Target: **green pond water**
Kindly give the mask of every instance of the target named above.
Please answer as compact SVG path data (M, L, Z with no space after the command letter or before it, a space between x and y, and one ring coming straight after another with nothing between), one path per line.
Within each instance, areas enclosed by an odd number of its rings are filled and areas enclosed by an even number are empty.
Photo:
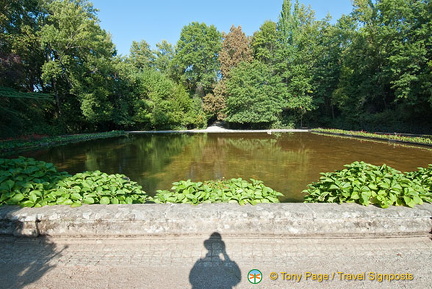
M407 147L385 142L375 142L298 132L272 134L260 133L195 134L136 134L117 138L84 142L21 154L35 159L54 163L58 169L74 173L90 170L100 170L107 173L122 173L139 183L149 195L154 195L157 189L170 189L173 182L180 180L200 181L213 179L250 178L261 180L268 186L283 193L282 202L301 202L304 196L302 192L309 183L319 180L320 172L325 172L343 169L343 165L356 161L363 161L378 165L386 164L402 171L411 171L420 166L425 167L432 162L432 149Z

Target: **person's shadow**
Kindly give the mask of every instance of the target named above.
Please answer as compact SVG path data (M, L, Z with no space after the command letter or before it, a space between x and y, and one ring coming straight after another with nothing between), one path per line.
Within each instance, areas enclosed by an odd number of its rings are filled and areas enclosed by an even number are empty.
M204 241L204 246L208 251L205 257L198 260L194 265L190 272L189 279L193 289L200 289L204 288L209 289L230 289L232 288L241 282L241 271L238 265L230 259L226 251L225 244L220 234L215 231L208 239ZM222 254L223 260L221 257Z
M53 243L47 236L23 237L15 237L14 234L19 233L25 228L23 223L19 220L13 220L14 213L22 208L16 206L0 206L0 289L16 289L25 288L40 279L57 265L49 263L52 259L61 258L63 250L67 249L67 245L62 248Z

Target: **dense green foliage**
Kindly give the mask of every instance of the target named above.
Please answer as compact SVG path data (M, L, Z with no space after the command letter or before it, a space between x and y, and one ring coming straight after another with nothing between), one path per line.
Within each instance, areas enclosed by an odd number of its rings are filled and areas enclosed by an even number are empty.
M281 113L284 106L284 98L280 91L281 82L278 76L272 74L271 70L264 64L258 61L251 62L243 62L235 68L231 70L229 79L226 84L227 88L226 112L227 116L226 120L233 123L248 124L270 124L276 122Z
M176 54L173 60L173 64L179 75L180 80L185 83L189 90L197 96L202 97L211 91L212 87L216 82L220 66L218 60L218 56L221 46L222 35L213 25L208 26L204 23L193 22L182 29L176 49Z
M53 190L45 197L44 201L51 197L56 200L56 204L79 206L83 204L131 204L136 203L140 204L145 203L148 198L146 194L137 183L130 180L125 175L119 174L110 175L99 171L79 173L73 176L65 178L57 182ZM49 201L47 204L50 205Z
M432 164L427 168L418 168L418 170L417 171L408 173L407 176L410 179L419 181L422 186L426 188L429 192L429 195L424 198L424 201L431 203L432 203Z
M361 137L381 140L385 140L405 143L409 143L425 145L432 146L432 136L408 136L397 134L387 134L371 133L363 131L349 131L337 129L326 129L318 128L310 130L313 132L327 134L343 135L346 136Z
M110 175L97 171L80 173L72 176L65 172L58 172L53 164L21 157L17 159L0 159L0 205L18 205L26 207L39 207L47 205L64 205L79 206L83 204L121 204L144 203L147 199L146 193L141 190L141 186L134 182L129 180L126 176L118 174Z
M159 191L154 198L148 197L140 185L121 174L107 174L99 171L85 172L71 175L66 172L58 172L53 164L28 158L21 157L17 159L0 159L0 205L18 205L26 207L39 207L49 205L69 205L76 207L85 204L142 204L147 202L166 203L189 203L193 204L221 202L231 202L241 204L275 203L279 202L278 198L281 194L264 185L261 181L251 179L251 183L241 179L234 179L223 181L191 182L190 180L173 183L172 191Z
M255 205L261 203L279 203L278 196L282 196L282 194L268 187L264 186L263 182L252 179L249 182L240 178L241 179L234 179L217 181L197 182L193 182L189 180L177 182L173 183L172 191L159 191L154 198L155 203L187 203L191 204L210 203L221 203L226 202L233 203L237 203L241 205L250 204Z
M344 169L329 173L323 173L318 182L310 184L308 189L304 191L307 195L305 197L305 202L346 203L358 203L366 206L372 204L384 208L394 205L414 207L415 205L432 201L431 178L432 165L427 169L421 169L417 172L403 174L399 171L385 165L377 166L361 162L353 162Z
M267 21L250 37L246 36L239 27L232 27L228 34L219 32L215 26L194 22L183 27L176 46L164 41L153 50L145 40L133 41L129 56L118 56L109 34L100 27L96 10L88 0L18 0L0 2L0 138L12 137L34 133L52 135L81 132L133 129L171 129L204 127L210 121L217 119L247 127L277 127L326 126L374 131L395 131L428 132L432 130L432 51L432 5L430 1L401 0L354 0L352 12L333 22L330 17L318 21L312 9L295 1L283 0L280 15L276 22Z
M10 152L14 152L15 153L19 151L35 149L39 147L46 146L52 146L65 144L70 143L87 141L96 139L100 139L123 136L126 134L122 131L113 131L111 132L98 133L84 134L72 135L58 136L46 137L34 136L30 136L24 139L20 139L8 140L0 141L0 155Z
M74 207L86 204L141 204L149 202L162 203L187 203L191 204L210 203L236 203L241 205L250 204L255 205L261 203L279 203L278 197L283 195L264 185L262 181L237 179L199 182L185 181L174 182L171 190L159 190L154 197L149 197L136 182L121 174L108 174L97 171L87 172L71 175L66 172L58 172L53 164L21 157L17 159L0 159L0 205L18 205L26 207L39 207L49 205L70 205ZM354 162L342 170L328 173L322 173L320 180L309 185L305 197L305 202L344 203L358 203L364 205L372 204L384 208L394 205L413 207L424 202L432 203L432 164L427 168L419 168L416 172L403 173L385 165L377 166L361 162Z

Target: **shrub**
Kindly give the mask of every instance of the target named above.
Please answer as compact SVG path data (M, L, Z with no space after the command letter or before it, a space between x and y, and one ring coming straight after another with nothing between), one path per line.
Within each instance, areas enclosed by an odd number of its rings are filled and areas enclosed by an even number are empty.
M122 204L145 203L147 199L146 193L142 191L142 187L135 182L129 180L129 178L121 174L108 174L97 171L87 172L77 174L59 181L46 197L52 198L57 203L52 203L53 205L57 204L66 205L79 206L82 204Z
M0 159L0 205L11 205L35 206L44 193L52 189L53 188L53 184L65 177L71 176L69 174L58 172L57 171L53 164L52 164L21 157L17 159Z
M241 205L248 204L254 205L260 203L279 203L278 196L282 196L282 194L268 187L264 186L263 182L252 179L249 182L240 178L238 179L234 179L217 181L193 182L190 180L177 182L173 183L172 191L163 190L159 190L154 198L154 202L159 203L187 203L191 204L208 203L223 203L221 202L237 203Z
M21 157L17 159L0 159L0 205L18 205L26 207L39 207L47 205L70 205L74 207L84 204L121 204L144 203L147 199L147 195L137 183L129 180L126 176L119 174L111 175L97 171L80 173L73 176L65 172L58 172L53 164L35 160L30 158Z
M424 194L423 199L426 202L432 203L432 164L430 164L428 168L418 168L418 170L414 172L407 173L407 177L415 181L419 181L422 186L426 189L426 193Z
M425 201L430 201L430 194L427 188L420 182L419 178L408 177L397 170L385 165L377 166L363 162L355 162L349 165L345 165L346 169L328 173L322 173L320 180L309 185L307 190L302 191L309 194L305 196L305 202L347 203L358 203L366 206L372 204L384 208L394 205L400 206L404 205L412 207Z

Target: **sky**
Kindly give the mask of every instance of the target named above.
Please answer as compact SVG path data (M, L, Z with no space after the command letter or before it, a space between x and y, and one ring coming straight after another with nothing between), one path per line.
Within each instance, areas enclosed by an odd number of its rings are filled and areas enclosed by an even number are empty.
M215 25L220 32L229 32L232 25L241 26L246 35L252 36L266 20L277 21L282 7L283 0L219 0L215 1L203 0L111 0L90 0L99 11L100 26L111 34L113 41L117 48L118 54L127 55L133 41L146 40L154 50L156 43L166 40L174 45L178 41L182 28L192 22L203 22L209 25ZM299 0L300 4L310 5L316 13L316 19L322 19L329 13L335 21L345 14L349 14L352 10L352 0Z

